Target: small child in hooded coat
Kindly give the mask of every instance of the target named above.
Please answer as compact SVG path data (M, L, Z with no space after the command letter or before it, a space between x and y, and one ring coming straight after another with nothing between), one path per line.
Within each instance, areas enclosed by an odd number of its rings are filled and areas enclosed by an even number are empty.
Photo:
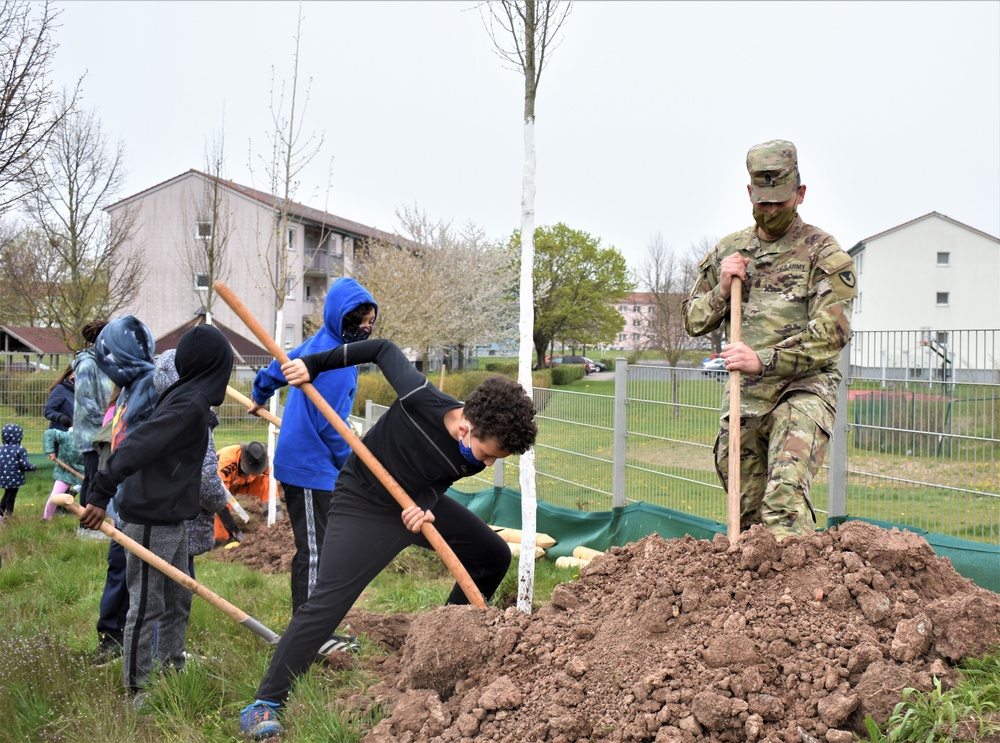
M83 481L76 473L82 474L84 467L83 455L77 451L72 428L65 430L57 428L48 428L43 435L43 450L50 460L54 461L53 472L53 488L43 510L42 520L51 520L58 507L54 500L57 496L68 492L73 488L79 488Z
M106 471L97 472L85 512L80 519L82 527L98 529L119 483L126 482L117 500L124 533L183 572L188 569L187 521L199 515L202 466L207 451L211 408L223 403L232 368L232 348L221 332L213 326L199 325L183 333L176 350L175 363L180 378L161 393L147 421L130 432L108 459ZM124 639L124 684L134 694L149 684L154 661L166 668L182 669L188 615L181 594L189 592L129 552L126 567L130 601Z
M0 436L2 443L0 447L0 487L4 488L4 493L0 502L0 519L5 518L13 512L16 496L20 487L25 484L25 472L34 471L38 468L29 461L26 449L21 444L23 437L23 428L16 424L10 423L3 426Z

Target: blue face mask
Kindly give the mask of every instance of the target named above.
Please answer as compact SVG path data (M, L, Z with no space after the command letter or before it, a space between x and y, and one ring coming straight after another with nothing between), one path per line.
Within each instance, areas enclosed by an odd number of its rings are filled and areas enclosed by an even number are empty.
M460 453L471 463L476 464L483 465L484 462L476 458L471 448L465 445L461 437L458 441L459 449Z

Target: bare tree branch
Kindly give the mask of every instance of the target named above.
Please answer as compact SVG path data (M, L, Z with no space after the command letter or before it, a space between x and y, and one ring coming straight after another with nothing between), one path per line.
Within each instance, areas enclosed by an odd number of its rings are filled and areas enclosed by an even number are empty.
M204 306L210 323L216 297L214 286L216 280L227 281L231 270L229 250L229 244L235 228L227 190L222 183L225 158L225 140L224 130L214 139L210 151L206 145L205 155L206 173L199 195L192 198L190 205L182 220L183 233L180 239L178 259L191 279L191 291ZM199 276L204 279L196 288L196 280Z
M146 272L141 245L134 244L133 237L139 215L137 206L128 204L117 210L113 221L102 208L119 193L125 179L124 148L120 142L111 148L94 113L74 111L62 119L54 133L46 156L32 171L33 182L26 184L25 210L31 233L38 236L29 238L37 251L33 304L40 322L63 329L67 344L73 347L76 329L94 317L110 316L130 303L139 291Z
M75 105L79 83L71 94L60 97L48 79L56 47L51 38L58 15L47 1L40 5L29 0L4 0L0 6L0 75L3 85L0 101L0 215L24 198L27 188L40 183L32 173L43 156L52 134ZM40 8L40 15L35 17L35 10Z

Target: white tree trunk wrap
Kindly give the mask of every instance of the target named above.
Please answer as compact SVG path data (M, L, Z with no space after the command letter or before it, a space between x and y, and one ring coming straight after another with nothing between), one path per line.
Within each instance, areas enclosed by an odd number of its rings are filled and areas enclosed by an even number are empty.
M521 248L521 264L519 294L519 354L518 375L519 381L529 396L533 395L531 361L534 349L533 338L533 309L534 211L536 159L534 135L534 120L530 117L524 121L524 146L525 156L522 183ZM536 501L534 451L532 447L520 457L520 486L522 497L522 546L519 561L517 610L530 615L532 608L535 559Z

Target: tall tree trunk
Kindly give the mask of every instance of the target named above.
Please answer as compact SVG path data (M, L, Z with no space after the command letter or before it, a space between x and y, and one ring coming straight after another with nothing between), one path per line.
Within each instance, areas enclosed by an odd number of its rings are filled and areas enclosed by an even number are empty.
M533 396L531 361L533 346L533 296L534 238L536 153L534 130L535 114L534 110L536 86L535 51L535 1L529 0L525 3L525 44L524 67L525 93L524 122L524 161L522 185L521 244L519 369L519 381L529 396ZM517 610L523 613L531 614L533 596L537 499L536 490L534 446L520 456L520 485L522 500L522 546L519 561Z

